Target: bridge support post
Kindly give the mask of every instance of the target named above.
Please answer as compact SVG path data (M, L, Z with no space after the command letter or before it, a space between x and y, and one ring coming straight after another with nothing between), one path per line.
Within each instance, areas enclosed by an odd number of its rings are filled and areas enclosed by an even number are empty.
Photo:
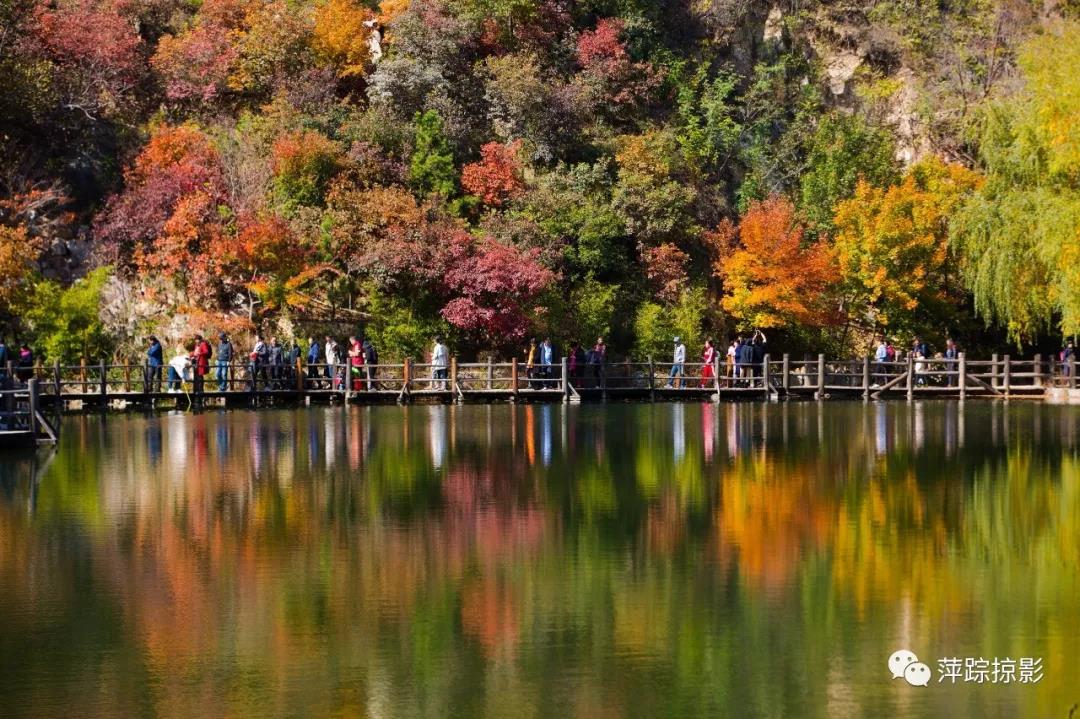
M817 361L817 386L816 399L820 401L825 399L825 354L819 354Z
M1011 377L1011 363L1009 355L1004 355L1003 360L1003 384L1006 398L1008 398L1010 393Z
M914 361L913 354L910 350L907 355L906 395L907 401L912 402L914 395Z
M37 419L39 407L39 399L38 395L39 391L37 378L31 378L28 382L28 391L29 397L28 401L29 407L29 418L28 427L36 443L38 436L38 423Z
M570 399L568 373L568 361L566 357L561 358L561 365L560 369L561 373L561 389L564 403L569 403Z
M770 397L770 381L769 366L770 358L769 354L765 354L763 358L762 374L763 386L763 395L766 402Z
M649 396L650 402L655 402L655 364L651 355L648 359L649 369L648 368L649 376Z
M99 364L100 374L100 390L101 402L103 407L107 406L107 367L105 361L103 360Z
M1035 354L1033 361L1033 377L1032 382L1034 387L1039 387L1043 384L1041 367L1042 363L1042 354Z
M781 383L786 397L790 388L790 356L788 353L784 353L782 359L782 372Z
M999 358L998 354L994 353L991 358L991 376L990 381L991 387L995 390L1000 388L998 377L998 364Z
M962 400L966 399L966 384L967 374L966 355L963 351L958 354L958 370L959 374L958 378L959 398Z
M864 399L869 399L870 393L870 381L871 377L870 370L870 360L869 356L863 356L862 377L862 395Z
M511 358L511 389L512 397L516 399L518 392L518 363L516 358Z

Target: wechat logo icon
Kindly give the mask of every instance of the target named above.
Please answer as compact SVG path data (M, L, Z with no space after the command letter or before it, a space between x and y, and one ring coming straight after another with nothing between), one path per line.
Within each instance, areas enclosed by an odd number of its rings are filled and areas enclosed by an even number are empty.
M921 663L913 652L905 649L894 651L888 660L888 664L892 679L904 678L911 686L927 686L931 677L931 671L928 665Z

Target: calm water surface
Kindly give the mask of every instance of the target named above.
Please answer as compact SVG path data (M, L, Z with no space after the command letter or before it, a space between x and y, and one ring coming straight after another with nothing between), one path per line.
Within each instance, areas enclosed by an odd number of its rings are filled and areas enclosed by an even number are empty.
M66 418L56 454L0 456L0 715L7 717L112 716L632 717L1065 716L1080 697L1080 464L1077 410L1034 404L938 403L399 407ZM1034 684L940 683L938 658L1042 658L1043 680ZM891 679L886 658L899 647L913 650L935 673L927 688Z

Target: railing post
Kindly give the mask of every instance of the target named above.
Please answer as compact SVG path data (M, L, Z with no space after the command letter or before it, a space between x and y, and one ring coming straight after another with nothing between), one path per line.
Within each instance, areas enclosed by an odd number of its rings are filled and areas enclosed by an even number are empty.
M36 442L38 435L38 428L37 419L39 398L38 397L38 381L36 377L32 377L28 382L29 404L29 421L28 425L32 436Z
M816 399L823 400L825 395L825 355L819 353L817 363L817 395Z
M907 354L907 366L906 389L906 397L909 402L913 400L914 392L914 361L913 352L909 351Z
M1069 357L1069 389L1076 389L1077 384L1076 379L1076 362L1075 353Z
M781 381L784 392L787 394L790 388L790 357L788 353L784 353L782 359L782 376Z
M407 393L410 387L411 375L411 359L407 356L403 361L403 390Z
M655 395L655 365L652 356L648 356L649 396L651 402L654 401Z
M493 358L489 355L487 363L487 372L486 376L487 384L487 389L489 390L493 389Z
M62 391L62 382L60 362L59 359L54 360L53 375L54 385L58 403L61 401L60 398ZM62 409L62 405L59 405Z
M107 398L107 367L105 362L103 359L100 363L101 380L100 389L100 393L103 403Z
M1042 358L1041 354L1035 354L1033 362L1033 375L1032 382L1034 387L1038 387L1042 385L1042 377L1041 368Z
M305 381L301 359L298 356L295 361L296 383L296 389L302 396L305 389ZM228 366L226 369L226 373L228 373Z
M516 396L518 392L518 364L516 358L511 358L511 390L513 395Z
M713 367L713 375L714 382L713 391L715 395L715 401L719 404L721 397L720 391L721 389L721 385L719 373L720 366L720 360L718 356L714 356Z
M457 388L458 377L457 360L456 356L452 356L450 359L450 383L449 387L451 392L456 392Z
M6 376L13 387L16 379L14 372L14 363L11 359L6 362Z
M146 395L150 393L151 381L151 371L149 363L149 360L144 360L143 371L143 394Z
M862 379L862 394L865 399L869 398L870 394L871 375L870 370L870 360L869 356L863 356Z
M994 353L991 359L991 385L995 390L999 389L998 372L998 363L999 359L998 354Z
M763 364L762 373L763 383L764 397L767 401L770 396L770 383L769 366L770 358L769 354L765 354L763 358Z
M564 397L564 401L569 401L568 376L568 361L566 357L561 358L561 383L562 393Z
M1009 355L1004 355L1003 360L1003 379L1005 394L1007 398L1010 394L1011 374L1011 363Z
M130 371L131 367L125 362L124 369L124 376L123 389L124 393L130 392L130 377L131 373Z
M967 371L966 364L966 353L961 351L958 355L958 376L959 396L961 400L966 399L966 375Z
M85 394L88 392L87 374L87 365L86 360L84 357L80 359L80 378L82 393Z

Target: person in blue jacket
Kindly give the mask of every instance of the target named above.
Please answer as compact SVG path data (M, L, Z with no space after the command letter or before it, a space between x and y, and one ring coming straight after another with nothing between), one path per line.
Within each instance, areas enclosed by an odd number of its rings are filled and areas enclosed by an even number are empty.
M146 352L147 358L147 368L146 387L148 392L160 392L162 376L162 368L164 364L163 357L163 347L155 336L149 336L150 345Z

